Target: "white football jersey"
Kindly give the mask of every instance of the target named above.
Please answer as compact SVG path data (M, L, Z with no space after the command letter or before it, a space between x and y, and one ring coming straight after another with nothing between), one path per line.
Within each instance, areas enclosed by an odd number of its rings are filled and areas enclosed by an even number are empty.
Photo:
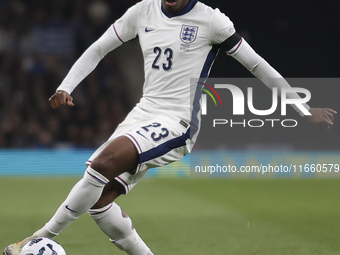
M234 25L227 16L221 13L218 9L214 9L196 0L192 0L182 11L174 16L166 14L162 7L162 2L158 0L144 0L131 7L124 15L113 24L116 35L122 42L126 42L138 36L144 58L145 80L143 90L143 96L136 108L146 113L155 114L165 114L174 115L190 123L194 129L199 127L201 90L197 88L197 84L191 78L198 80L207 78L218 51L218 45L235 33Z

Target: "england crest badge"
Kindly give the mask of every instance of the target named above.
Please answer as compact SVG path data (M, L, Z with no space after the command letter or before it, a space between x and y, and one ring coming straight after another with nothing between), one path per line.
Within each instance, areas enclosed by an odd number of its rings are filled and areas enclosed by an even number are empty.
M182 25L181 34L180 32L180 37L183 42L187 44L192 43L196 40L197 36L198 28L198 26L194 26Z

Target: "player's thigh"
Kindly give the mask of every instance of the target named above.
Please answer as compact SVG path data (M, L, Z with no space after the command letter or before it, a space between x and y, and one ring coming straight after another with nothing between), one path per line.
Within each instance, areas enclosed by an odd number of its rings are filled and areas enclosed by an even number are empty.
M115 131L113 133L108 139L108 140L99 147L91 156L88 160L87 159L86 166L90 166L93 162L111 143L120 137L121 137L127 132L138 126L139 126L139 122L143 120L136 111L131 111L127 116L123 122L119 124ZM129 143L131 144L130 140ZM113 146L115 145L110 145Z
M189 125L187 124L183 125L183 121L175 118L163 120L165 118L154 118L143 123L139 126L124 134L127 137L134 143L139 155L138 165L135 174L128 172L123 173L116 178L125 188L127 193L139 182L149 169L156 167L160 167L179 160L185 156L189 152L188 148L189 140Z
M133 110L117 128L108 141L96 150L86 163L86 165L91 165L98 156L105 150L105 153L111 151L106 149L112 142L121 137L129 138L138 154L138 161L136 165L136 168L130 171L126 171L115 178L120 183L125 187L125 193L128 193L142 178L150 168L163 166L172 162L179 160L189 152L188 148L189 132L190 127L188 123L174 116L146 116L137 111Z

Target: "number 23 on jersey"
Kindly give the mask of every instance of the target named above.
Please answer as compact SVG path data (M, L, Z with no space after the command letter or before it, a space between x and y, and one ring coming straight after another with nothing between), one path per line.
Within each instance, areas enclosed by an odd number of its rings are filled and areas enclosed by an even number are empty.
M171 48L167 48L163 51L160 47L155 47L153 51L155 55L155 58L152 65L152 68L158 70L161 68L166 71L171 71L173 64L173 51ZM166 60L165 63L160 63L160 59L163 54L166 56Z

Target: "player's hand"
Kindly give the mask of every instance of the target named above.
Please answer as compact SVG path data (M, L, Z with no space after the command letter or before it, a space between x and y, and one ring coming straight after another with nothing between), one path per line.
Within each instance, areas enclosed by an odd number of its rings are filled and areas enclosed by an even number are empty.
M56 93L49 98L49 102L50 106L54 109L57 109L64 105L73 106L74 106L73 99L67 92L63 91L57 91Z
M321 126L327 127L328 130L332 128L334 124L334 115L332 114L337 114L337 112L329 108L310 108L309 112L313 115L305 116L304 115L304 119L309 123L314 125L318 127Z

